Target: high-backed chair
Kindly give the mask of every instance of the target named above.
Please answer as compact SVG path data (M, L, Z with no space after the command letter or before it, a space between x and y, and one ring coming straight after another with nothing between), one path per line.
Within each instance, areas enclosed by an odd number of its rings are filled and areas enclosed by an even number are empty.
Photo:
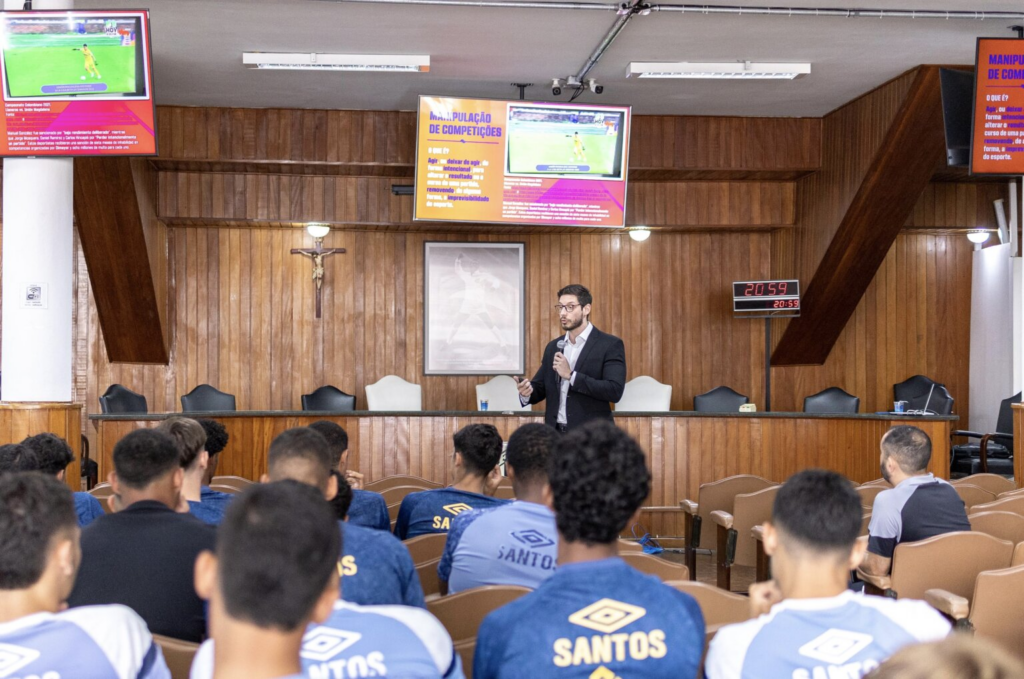
M971 513L978 513L992 511L1005 511L1024 515L1024 495L1011 495L991 502L976 505L971 508Z
M488 400L488 411L515 411L530 410L531 406L522 404L520 400L517 385L514 379L507 375L498 375L487 382L476 385L476 408L480 409L482 400Z
M951 472L968 474L991 473L1013 477L1013 424L1012 405L1021 402L1022 392L1018 393L1001 401L996 423L996 432L984 433L965 430L957 430L952 433L951 440L959 437L977 440L977 443L952 445Z
M733 413L738 412L740 406L749 402L748 397L739 393L727 386L720 386L703 394L694 397L694 410L698 412L721 413Z
M367 410L372 411L422 411L422 387L417 384L411 383L395 375L387 375L374 384L366 385Z
M447 538L447 533L434 533L417 536L404 541L403 542L411 555L414 565L435 559L440 558L443 554Z
M804 413L839 414L854 414L859 412L860 398L850 394L838 387L830 387L804 399Z
M438 557L415 565L415 566L423 591L425 597L431 597L435 598L440 595L440 582L438 572L438 567L441 557Z
M865 589L870 593L883 593L894 598L922 599L927 590L939 588L965 598L972 597L976 576L982 571L1010 567L1014 544L979 532L952 532L915 542L898 544L893 555L891 574L887 576L870 576L858 569L858 575L869 586Z
M415 486L425 490L430 489L443 487L444 485L421 477L410 475L391 475L363 485L365 489L380 493L389 488L404 486Z
M119 384L112 384L99 399L102 414L139 413L148 413L148 406L146 397L130 390Z
M992 511L994 512L983 512L971 514L968 518L973 531L984 533L1000 539L1009 541L1015 544L1024 542L1024 516L1009 512Z
M718 511L712 512L711 517L717 527L717 541L716 558L717 584L721 589L730 590L732 568L737 565L757 568L755 539L752 534L752 529L770 519L773 503L780 486L772 486L752 493L736 495L733 512Z
M971 484L957 484L953 487L964 503L965 508L969 513L974 506L992 502L996 500L996 496L991 492L987 490Z
M1016 487L1013 481L1000 475L988 473L986 474L976 474L963 478L949 481L953 485L967 484L982 488L991 492L998 496L1001 494L1015 491Z
M671 385L663 384L649 376L639 376L627 382L624 387L623 395L614 408L616 412L668 412L670 408L672 389Z
M354 395L350 395L331 385L326 385L320 387L311 393L301 395L302 411L350 412L355 410L356 399Z
M620 558L634 568L644 573L656 576L664 582L682 580L688 580L689 572L685 565L675 563L659 557L635 551L624 551L619 553Z
M894 401L907 401L906 410L922 410L927 403L928 410L939 415L950 415L955 401L944 386L923 375L915 375L900 383L893 384Z
M1024 566L1013 567L982 572L977 575L971 600L941 589L930 589L925 594L926 601L955 622L958 628L972 630L977 634L995 641L1019 658L1024 658L1024 617L1021 613L1024 608Z
M200 644L176 639L160 635L153 634L152 638L161 650L169 670L172 679L189 679L192 662Z
M180 397L183 412L189 413L200 412L214 412L219 411L228 412L236 410L236 401L235 396L221 391L207 384L201 384L188 393Z
M740 494L751 493L777 484L754 475L739 475L700 485L697 502L688 499L681 501L680 505L684 512L684 535L686 562L689 569L691 581L696 579L696 550L700 548L710 548L714 541L710 530L706 533L702 531L703 524L709 521L712 512L721 510L732 513L736 496Z

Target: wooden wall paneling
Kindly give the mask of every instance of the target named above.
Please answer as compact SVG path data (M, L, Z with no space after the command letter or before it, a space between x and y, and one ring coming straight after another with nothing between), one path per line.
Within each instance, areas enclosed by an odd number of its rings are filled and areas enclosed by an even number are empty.
M82 406L78 404L58 403L2 403L0 407L0 444L19 443L29 436L47 432L55 434L67 441L74 455L74 461L66 468L65 481L73 491L81 490L81 470L80 459L82 452L80 428Z

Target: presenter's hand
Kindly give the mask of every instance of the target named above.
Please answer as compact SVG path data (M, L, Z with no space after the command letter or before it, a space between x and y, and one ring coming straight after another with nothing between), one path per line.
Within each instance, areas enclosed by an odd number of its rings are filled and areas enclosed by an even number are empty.
M555 353L553 367L556 373L564 380L568 380L571 376L572 370L566 357L560 352Z
M767 614L774 605L782 601L782 594L776 582L773 580L771 581L755 583L750 586L749 593L749 605L752 618L760 615Z
M517 378L517 388L520 395L525 398L528 398L532 395L533 391L532 383L527 378Z

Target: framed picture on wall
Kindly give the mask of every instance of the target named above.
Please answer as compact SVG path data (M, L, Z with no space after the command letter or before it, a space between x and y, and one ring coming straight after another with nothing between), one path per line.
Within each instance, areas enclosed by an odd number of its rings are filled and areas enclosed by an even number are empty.
M476 375L523 374L525 370L525 243L440 242L429 241L424 246L424 375Z

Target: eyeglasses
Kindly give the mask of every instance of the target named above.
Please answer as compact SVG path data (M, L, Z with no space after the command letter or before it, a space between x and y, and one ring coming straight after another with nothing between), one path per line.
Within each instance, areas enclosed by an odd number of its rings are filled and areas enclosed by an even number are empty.
M575 304L569 304L567 305L555 305L554 308L559 312L565 311L569 313L574 312L576 308L579 308L583 305Z

